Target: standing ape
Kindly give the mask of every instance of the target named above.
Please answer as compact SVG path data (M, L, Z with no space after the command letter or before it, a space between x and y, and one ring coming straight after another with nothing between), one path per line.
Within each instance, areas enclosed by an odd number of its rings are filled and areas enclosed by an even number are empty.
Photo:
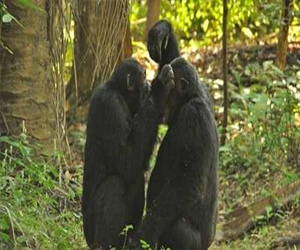
M168 131L159 150L156 163L150 179L147 198L147 212L141 228L141 237L153 247L157 246L179 250L203 250L209 247L215 235L217 214L218 174L218 137L210 97L205 87L199 81L196 69L182 58L177 58L171 62L171 70L174 74L175 88L171 90L166 104L168 117L167 116ZM149 51L151 57L158 58L160 53L164 55L163 43L153 43ZM164 21L153 27L157 30L165 30L166 25ZM159 38L148 37L151 42ZM163 35L159 34L160 40L164 40ZM169 43L165 48L172 47ZM160 63L165 60L162 56ZM154 33L150 31L149 36Z
M138 228L142 217L144 205L144 173L156 139L158 122L163 111L164 104L173 83L169 65L166 65L166 70L162 70L160 75L154 81L154 86L149 94L144 69L135 59L129 59L120 64L106 84L97 89L91 101L87 125L87 138L85 148L85 155L82 202L83 223L86 240L91 249L107 249L111 246L118 246L119 236L125 226L131 224L134 228Z

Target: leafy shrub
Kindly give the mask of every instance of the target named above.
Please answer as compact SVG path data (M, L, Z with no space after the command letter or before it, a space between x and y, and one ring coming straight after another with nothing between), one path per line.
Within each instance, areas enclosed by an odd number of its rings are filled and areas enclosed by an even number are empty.
M35 249L84 249L85 244L82 231L82 222L79 204L79 199L81 190L81 186L75 179L68 180L63 173L59 163L61 159L62 155L58 153L55 160L50 162L43 162L34 158L32 147L28 143L24 134L19 142L8 137L0 137L0 144L5 143L7 148L1 157L2 159L0 169L0 248L24 247L25 246Z
M269 61L260 66L259 64L251 64L245 69L245 73L251 78L252 85L248 87L240 85L237 91L231 93L233 103L231 107L231 124L229 128L230 137L228 142L220 151L222 169L225 175L235 175L239 178L241 182L246 184L255 183L258 177L266 177L271 176L273 171L282 171L289 168L293 171L299 165L300 139L300 108L299 104L300 90L299 80L300 72L299 66L294 66L292 69L282 72Z

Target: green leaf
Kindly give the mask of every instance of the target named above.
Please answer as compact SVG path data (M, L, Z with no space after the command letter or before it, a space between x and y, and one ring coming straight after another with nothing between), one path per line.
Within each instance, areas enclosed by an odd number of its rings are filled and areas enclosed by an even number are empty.
M5 23L11 23L11 22L13 18L9 13L7 13L3 15L2 18L2 22Z
M42 12L46 13L47 12L43 9L36 6L36 4L35 4L30 0L19 0L19 4L24 7L26 7Z
M232 91L231 96L233 99L242 100L242 101L245 100L245 97L242 95L238 93L234 92L233 93Z
M150 247L150 245L145 241L141 239L140 242L143 250L144 249L149 249Z
M242 30L243 34L249 38L251 38L249 39L253 38L253 34L251 30L249 28L245 27L243 27Z
M69 195L70 199L74 199L76 195L74 191L73 192L72 188L69 187L69 188L68 192L69 190Z
M265 227L262 227L261 231L262 235L266 235L268 231L268 227L267 226L263 226Z
M251 76L251 72L248 66L247 68L246 66L245 73L247 76Z
M232 151L232 149L229 145L225 144L225 145L220 147L219 150L219 152L228 152Z
M237 71L233 70L232 69L233 76L234 76L236 80L239 85L241 84L241 79L240 75Z
M9 242L10 240L10 239L9 235L3 232L0 232L0 239L5 242Z
M4 216L2 215L3 218L0 219L0 227L4 232L4 230L8 230L10 227L10 225L9 220L7 216Z
M206 31L207 33L209 22L209 20L207 19L202 23L202 27L205 33Z
M266 206L265 211L266 209L267 217L269 218L273 209L271 206Z

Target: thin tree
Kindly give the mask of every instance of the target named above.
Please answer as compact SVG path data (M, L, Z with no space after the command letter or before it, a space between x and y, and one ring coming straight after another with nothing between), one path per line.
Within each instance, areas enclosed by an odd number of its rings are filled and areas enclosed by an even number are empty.
M150 30L153 26L159 19L160 9L160 4L161 0L147 0L147 8L148 6L147 13L147 17L144 34L144 40L147 41L149 29Z
M228 75L227 54L227 30L228 10L228 0L223 0L223 48L222 52L223 60L223 86L224 106L223 116L222 129L223 127L220 143L221 141L221 145L224 145L226 141L226 137L228 120L229 99L228 94Z
M293 3L293 0L282 0L282 11L281 20L280 31L278 37L278 41L277 48L275 64L281 69L284 69L286 65L286 58L288 42L288 37L289 27L291 20L291 15Z
M126 33L125 35L125 39L123 45L123 50L122 48L121 53L118 59L118 63L125 59L126 58L131 57L133 53L132 41L130 25L129 19L128 17ZM121 41L123 40L122 38Z
M55 148L56 131L53 86L51 79L51 64L48 63L51 56L48 33L48 17L47 12L50 2L49 0L31 0L32 8L22 5L21 1L6 1L7 8L12 16L18 20L2 24L1 40L7 49L0 45L1 72L0 73L0 135L8 135L19 136L26 127L29 141L37 141L41 146L41 153L48 155L52 155Z

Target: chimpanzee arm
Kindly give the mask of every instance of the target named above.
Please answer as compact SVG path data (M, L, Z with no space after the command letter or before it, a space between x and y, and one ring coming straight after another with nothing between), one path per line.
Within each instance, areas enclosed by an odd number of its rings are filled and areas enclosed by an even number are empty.
M94 128L89 131L101 131L99 134L96 132L94 136L89 134L87 138L92 138L97 142L98 152L104 160L104 165L109 166L107 170L108 174L117 174L124 178L125 182L130 183L135 181L138 174L144 170L147 158L149 157L155 142L160 115L163 111L164 103L173 84L173 72L171 66L167 65L156 78L153 83L152 89L150 95L133 119L129 115L127 107L124 101L115 93L107 98L99 98L100 103L93 106L94 115L89 115L98 122L94 123ZM101 114L101 119L97 116L97 114ZM99 139L94 137L99 135Z
M173 128L173 132L178 135L171 144L177 145L182 144L181 152L179 152L181 160L175 163L177 166L170 166L173 170L173 175L164 186L157 197L155 197L151 205L149 203L149 209L141 228L142 236L147 242L153 246L157 243L159 236L174 222L188 213L194 204L202 201L206 194L209 176L210 171L217 146L217 142L214 132L213 118L207 105L202 103L202 105L196 109L189 104L185 105L179 116L177 121Z
M96 122L93 123L93 129L89 129L91 133L87 135L87 145L94 144L94 157L86 160L98 163L93 169L88 169L91 173L91 180L95 179L95 184L101 182L100 177L104 177L108 175L118 175L127 183L133 182L137 179L137 175L143 172L146 156L152 149L156 136L159 116L161 113L161 108L155 98L151 95L140 110L133 119L130 116L125 102L122 102L118 96L115 94L109 98L101 101L95 108L95 113L90 115Z
M149 32L148 37L148 42L147 46L151 58L159 64L159 72L165 64L169 64L172 60L180 56L178 45L172 26L169 22L165 20L160 20L162 21L157 22Z
M139 171L143 170L145 161L152 151L156 138L159 121L163 111L164 105L172 84L170 81L173 81L173 70L171 75L169 74L171 67L166 65L166 67L161 72L154 80L152 84L152 88L149 99L148 99L134 118L132 122L131 132L130 132L127 143L128 143L126 154L126 165L123 169L123 174L128 182L134 181L135 179L134 173L139 173Z
M163 113L164 105L170 91L174 86L174 74L170 65L165 65L164 67L158 75L153 81L150 95L148 99L134 118L132 122L131 130L127 142L127 148L124 168L122 168L122 173L128 183L134 181L137 174L145 168L144 164L145 164L149 157L156 139L157 131L160 117Z

